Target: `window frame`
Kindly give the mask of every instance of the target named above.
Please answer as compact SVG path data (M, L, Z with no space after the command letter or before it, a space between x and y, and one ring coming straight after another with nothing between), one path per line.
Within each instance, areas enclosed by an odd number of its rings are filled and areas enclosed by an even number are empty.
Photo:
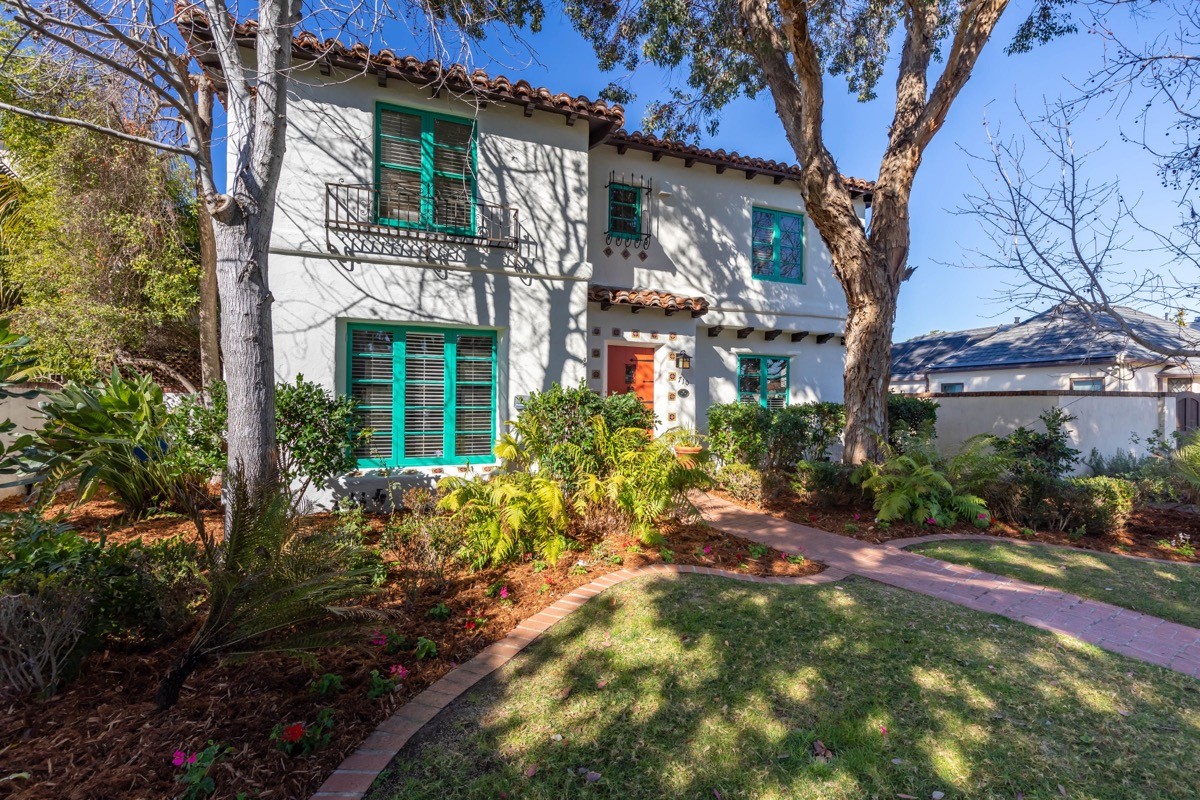
M760 370L759 407L770 410L769 400L771 393L767 388L766 371L766 361L770 359L783 360L785 364L785 370L784 374L785 386L783 393L784 407L791 405L791 388L790 373L792 357L785 354L770 354L738 353L737 358L737 365L735 377L736 402L741 403L743 394L748 394L741 391L741 380L743 373L743 363L752 360L757 360L760 364Z
M939 383L939 393L950 394L961 393L965 392L965 382L950 382L948 383ZM957 389L949 388L947 387L958 387Z
M1093 377L1069 378L1070 391L1081 391L1102 392L1106 391L1104 377ZM1098 381L1100 384L1100 389L1085 389L1077 388L1077 383L1093 383Z
M646 234L643 228L643 205L642 196L644 192L643 187L617 182L608 184L607 213L608 217L607 234L610 238L632 241L642 239ZM634 203L618 202L621 206L633 208L637 225L637 232L615 231L613 221L614 192L621 190L632 192L635 198Z
M499 345L498 331L485 328L456 328L396 323L348 322L346 326L345 361L345 395L353 397L354 384L365 382L353 379L354 331L387 331L392 333L392 412L391 419L392 453L390 459L372 458L356 458L358 469L378 469L449 466L472 464L490 465L496 463L494 448L497 436ZM443 363L444 401L442 437L442 456L407 458L403 457L406 417L404 400L407 381L404 368L406 338L409 333L444 335ZM492 343L490 386L491 392L489 415L489 451L487 455L457 455L457 394L458 336L486 336Z
M1165 392L1171 394L1192 393L1195 388L1195 379L1190 376L1167 376L1165 380ZM1182 387L1185 383L1187 388L1172 388L1173 386Z
M753 205L751 209L750 242L750 262L752 279L804 285L806 281L807 265L807 221L805 213L792 210L779 209L766 206ZM781 245L782 239L780 220L783 216L797 219L800 223L800 274L798 278L785 276L782 273ZM754 269L754 212L770 214L772 218L772 255L771 260L772 272L768 274L759 274Z
M465 236L475 236L478 195L477 146L478 128L475 119L377 101L374 114L374 149L372 155L374 174L374 184L379 192L382 188L382 173L385 168L419 173L421 189L419 222L384 217L380 208L378 195L373 213L375 223L379 225ZM470 224L466 226L440 225L434 221L433 192L436 176L456 177L434 169L437 147L434 138L434 128L437 119L468 126L470 130L470 145L468 149L468 160L471 177L470 206ZM421 165L419 170L397 164L387 164L381 159L383 135L382 128L383 112L391 112L418 117L421 121Z

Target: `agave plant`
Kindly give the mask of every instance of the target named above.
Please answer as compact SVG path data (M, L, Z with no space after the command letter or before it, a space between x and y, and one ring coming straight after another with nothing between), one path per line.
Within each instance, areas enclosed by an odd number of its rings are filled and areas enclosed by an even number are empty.
M160 708L174 706L188 677L203 664L219 657L235 657L264 652L298 653L346 644L387 615L362 603L377 591L373 585L375 569L362 555L361 546L330 534L301 527L291 514L288 495L276 491L259 500L249 497L244 487L233 485L231 493L229 538L214 550L207 579L208 599L207 615L176 663L161 681L156 699Z

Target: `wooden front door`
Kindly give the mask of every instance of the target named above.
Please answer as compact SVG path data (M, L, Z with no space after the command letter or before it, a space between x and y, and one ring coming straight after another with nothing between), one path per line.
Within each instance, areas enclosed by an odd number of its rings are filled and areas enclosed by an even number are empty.
M608 394L618 394L632 391L648 409L654 410L654 348L618 345L610 345L608 349L608 365L607 388Z

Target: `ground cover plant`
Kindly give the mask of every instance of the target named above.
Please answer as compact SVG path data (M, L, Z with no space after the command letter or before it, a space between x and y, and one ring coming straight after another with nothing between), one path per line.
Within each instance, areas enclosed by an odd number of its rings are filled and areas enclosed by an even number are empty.
M939 541L916 545L911 549L928 556L1105 602L1200 629L1200 565L1162 563L1097 552L1004 541Z
M375 784L371 800L441 798L766 798L1029 798L1085 797L1100 800L1195 798L1200 759L1200 699L1193 679L1003 619L858 579L816 587L751 586L689 575L678 580L650 579L619 585L585 606L420 732Z

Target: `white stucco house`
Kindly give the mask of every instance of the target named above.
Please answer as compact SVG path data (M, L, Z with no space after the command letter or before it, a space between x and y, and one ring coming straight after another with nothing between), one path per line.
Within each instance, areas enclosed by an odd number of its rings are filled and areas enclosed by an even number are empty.
M1200 369L1192 360L1167 357L1137 344L1121 331L1111 317L1101 318L1097 327L1076 307L1064 303L1034 316L1005 325L924 335L893 345L891 391L934 398L939 404L938 434L941 445L948 448L981 431L1004 435L1020 425L1034 425L1042 410L1057 405L1077 418L1071 425L1076 447L1086 454L1093 448L1106 455L1122 449L1140 453L1146 440L1157 432L1166 435L1200 427ZM1129 308L1122 308L1119 315L1139 332L1139 336L1164 348L1200 348L1200 331Z
M295 58L310 68L297 71L288 118L286 152L273 232L270 263L276 367L281 381L301 374L357 399L375 436L357 453L360 468L436 475L490 470L495 437L529 392L582 381L597 392L633 391L655 412L659 432L677 426L703 426L708 405L740 400L768 405L842 399L846 303L822 241L805 214L795 166L628 133L621 107L409 57L330 46L302 33L295 41ZM871 183L846 178L864 217L871 199Z

